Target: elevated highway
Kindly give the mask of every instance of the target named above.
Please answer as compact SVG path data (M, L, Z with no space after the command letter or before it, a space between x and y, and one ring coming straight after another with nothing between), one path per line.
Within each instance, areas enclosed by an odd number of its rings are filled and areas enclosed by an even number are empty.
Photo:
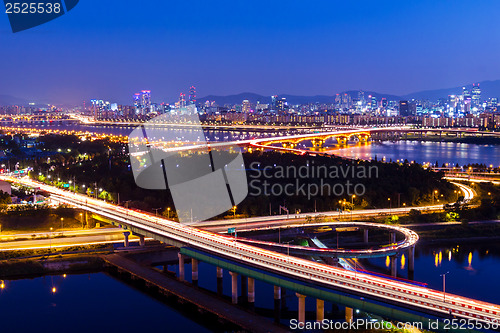
M402 282L363 273L354 272L266 250L236 241L231 237L216 234L139 212L35 182L27 178L18 179L2 176L4 180L21 183L27 186L38 187L47 192L62 202L102 215L114 220L125 229L137 234L152 238L181 248L181 252L190 254L207 261L212 257L218 257L222 261L230 261L249 267L247 275L258 279L261 275L252 273L252 269L262 270L273 274L304 283L308 286L296 291L310 292L314 296L321 294L314 292L315 288L322 288L338 290L359 295L376 300L423 312L431 313L443 317L453 316L475 320L486 323L500 323L500 306L472 299ZM274 279L277 285L283 282L279 279Z

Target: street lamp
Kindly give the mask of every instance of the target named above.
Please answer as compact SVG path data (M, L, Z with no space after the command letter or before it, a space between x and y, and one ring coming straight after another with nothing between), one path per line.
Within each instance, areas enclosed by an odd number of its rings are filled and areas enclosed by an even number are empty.
M167 208L168 216L168 220L170 217L170 212L171 208L169 207Z
M61 217L61 234L63 234L63 223L64 219L65 218Z
M53 229L54 228L50 227L49 243L49 254L51 251L51 245L52 233Z
M351 215L351 222L353 221L353 217L354 203L354 198L357 196L353 194L351 198L352 200Z
M287 244L287 250L288 262L289 260L290 254L289 250L290 252L290 243L294 241L292 240L291 240L287 242L283 242Z
M80 217L82 225L82 229L84 229L84 228L83 213L78 214L80 215Z
M443 277L443 302L445 302L445 298L446 294L445 290L446 282L446 275L449 274L449 271L445 273L440 275L441 276Z
M392 204L390 196L387 200L389 201L390 206L390 210L389 210L391 217L392 215Z
M237 205L233 206L233 214L234 214L233 216L235 219L236 213L237 206L235 206Z

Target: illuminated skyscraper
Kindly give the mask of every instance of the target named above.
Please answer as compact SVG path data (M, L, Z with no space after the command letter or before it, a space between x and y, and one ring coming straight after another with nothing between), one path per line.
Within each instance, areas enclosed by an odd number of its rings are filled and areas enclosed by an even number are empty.
M134 106L136 110L136 114L146 115L147 114L152 111L151 110L151 91L147 90L144 90L139 93L134 94L133 98L134 102Z
M361 106L364 106L365 104L365 93L362 91L358 91L358 101L361 102Z
M109 117L109 111L111 111L111 106L110 102L106 102L102 100L98 100L95 99L91 100L92 108L91 110L95 120L101 119Z
M410 111L409 102L407 101L401 101L400 100L399 105L400 116L408 116L410 115Z
M196 104L196 88L195 86L191 86L189 90L189 104Z
M276 110L280 113L284 113L288 108L288 104L286 100L286 98L276 99Z
M182 108L186 107L186 100L185 96L186 97L185 93L180 93L179 98L179 107Z
M271 97L271 110L276 110L277 104L277 102L278 96L276 95L272 96Z
M477 85L473 84L472 93L472 103L471 103L473 108L478 108L479 110L481 103L481 90L478 83Z
M244 100L242 103L242 113L246 113L244 114L250 113L251 108L251 104L250 104L249 100Z

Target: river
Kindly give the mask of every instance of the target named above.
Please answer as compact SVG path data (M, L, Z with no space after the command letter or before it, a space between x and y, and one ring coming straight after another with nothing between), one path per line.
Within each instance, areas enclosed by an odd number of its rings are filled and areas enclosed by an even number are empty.
M378 160L395 161L399 160L404 161L405 159L419 163L429 163L434 164L438 162L439 166L446 163L452 165L450 166L480 163L497 167L500 165L500 145L481 145L450 142L403 141L390 141L353 145L343 149L334 150L334 154L346 157L364 159L377 158Z

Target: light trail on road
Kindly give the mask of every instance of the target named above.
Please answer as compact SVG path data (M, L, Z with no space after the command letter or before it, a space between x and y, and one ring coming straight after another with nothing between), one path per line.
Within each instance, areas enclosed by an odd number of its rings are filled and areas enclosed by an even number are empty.
M224 236L177 223L163 218L125 208L33 181L27 178L19 179L3 176L2 179L23 184L32 187L38 187L71 205L92 211L115 220L120 223L131 226L158 236L174 240L194 248L274 273L284 276L291 277L317 285L341 290L392 303L396 303L401 306L423 311L429 311L446 316L452 315L484 322L500 324L500 306L452 294L445 294L436 290L362 273L353 272L343 269L262 249L235 241L233 237Z

